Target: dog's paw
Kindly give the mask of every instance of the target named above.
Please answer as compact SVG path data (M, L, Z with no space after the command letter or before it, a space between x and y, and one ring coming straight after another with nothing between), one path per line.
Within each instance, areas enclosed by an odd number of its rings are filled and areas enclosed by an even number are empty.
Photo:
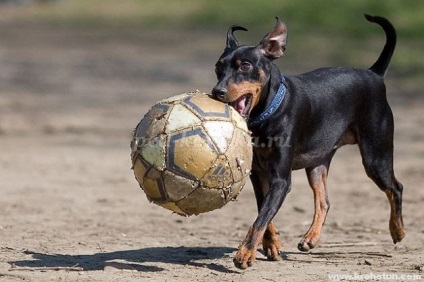
M277 236L278 235L276 235L269 238L265 238L264 236L263 243L263 247L264 255L269 259L267 260L276 261L281 260L281 253L283 248L281 243Z
M317 244L319 240L319 236L315 236L307 234L302 239L298 244L298 249L303 252L307 252L314 248Z
M251 250L242 245L243 246L240 246L233 260L235 266L240 269L246 269L249 267L251 267L256 259L256 250Z
M395 244L401 241L405 237L406 233L403 224L401 220L390 220L390 222L389 227L391 236L393 240L394 245Z

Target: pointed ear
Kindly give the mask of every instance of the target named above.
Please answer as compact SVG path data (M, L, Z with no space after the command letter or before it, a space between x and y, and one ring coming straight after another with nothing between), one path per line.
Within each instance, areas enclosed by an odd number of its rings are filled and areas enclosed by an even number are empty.
M275 26L272 31L267 34L262 40L257 47L265 56L272 60L276 59L282 56L286 48L287 38L287 30L286 25L277 18L277 22Z
M239 44L235 37L234 36L234 31L240 30L247 31L247 29L243 27L235 25L231 26L230 26L227 32L227 37L226 48L228 48L232 49L236 48Z

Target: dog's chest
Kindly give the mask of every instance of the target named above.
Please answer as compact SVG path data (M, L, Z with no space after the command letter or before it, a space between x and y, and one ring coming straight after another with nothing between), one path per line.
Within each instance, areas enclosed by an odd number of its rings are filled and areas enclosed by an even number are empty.
M254 151L254 159L253 163L254 169L255 169L263 171L268 171L268 169L269 163L273 155L273 149L271 148L267 148L255 147L253 153Z

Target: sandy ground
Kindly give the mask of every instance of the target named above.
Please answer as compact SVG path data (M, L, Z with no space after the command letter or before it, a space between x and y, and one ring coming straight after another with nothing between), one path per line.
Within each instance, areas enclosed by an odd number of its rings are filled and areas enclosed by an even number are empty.
M213 65L221 50L221 44L209 35L177 34L153 34L137 32L93 32L29 25L0 25L0 281L328 281L328 274L422 274L424 259L424 190L422 186L424 179L424 100L400 98L402 94L395 79L389 77L389 98L392 102L396 123L395 148L395 165L397 178L404 184L404 221L408 234L402 243L393 246L388 229L389 206L384 194L366 177L356 146L346 147L340 150L333 161L329 179L331 208L319 246L309 253L301 253L295 248L303 233L307 231L313 215L312 194L303 171L294 172L292 190L275 220L285 247L285 259L278 262L268 262L260 252L253 267L243 272L233 267L232 256L256 216L255 202L251 185L247 185L238 199L219 210L186 219L149 203L139 188L130 169L129 145L131 131L151 105L161 98L196 89L208 91L214 83Z

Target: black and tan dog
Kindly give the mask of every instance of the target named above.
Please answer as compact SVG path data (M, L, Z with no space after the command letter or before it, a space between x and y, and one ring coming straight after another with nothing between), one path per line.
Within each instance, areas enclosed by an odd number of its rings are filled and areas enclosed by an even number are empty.
M279 20L272 31L265 36L257 46L240 46L232 33L237 30L247 30L243 27L233 26L228 29L226 48L216 64L216 73L218 82L212 91L214 98L232 105L247 121L255 141L253 165L251 177L255 193L259 214L235 255L234 262L238 268L244 269L253 264L258 246L262 241L264 252L270 260L278 260L282 249L277 230L272 220L278 211L291 187L291 170L305 169L314 196L315 212L311 226L298 245L300 251L308 251L316 246L329 208L329 203L326 186L327 176L331 160L338 148L347 144L358 144L366 173L386 195L391 207L389 226L392 239L395 244L406 236L402 218L402 185L395 177L393 167L393 115L386 98L386 91L383 79L393 53L396 42L396 31L389 21L381 17L366 15L367 20L379 24L386 32L386 43L378 59L368 70L342 67L321 68L307 73L291 76L282 76L278 68L272 61L283 55L286 46L287 34L286 26Z

